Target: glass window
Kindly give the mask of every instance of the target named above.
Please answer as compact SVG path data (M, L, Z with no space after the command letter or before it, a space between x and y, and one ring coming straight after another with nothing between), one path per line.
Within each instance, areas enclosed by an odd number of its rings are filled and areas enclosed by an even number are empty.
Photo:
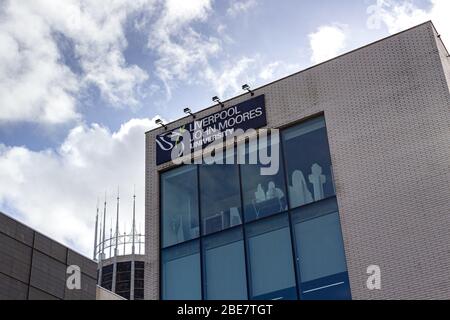
M290 207L294 208L335 195L334 185L332 175L331 161L324 117L319 117L283 131L283 139L284 155L287 170Z
M242 224L239 174L238 165L216 164L208 165L204 164L199 166L200 174L200 191L201 201L202 229L203 234L207 234L223 230L227 228Z
M249 164L241 165L241 171L242 187L245 221L251 221L287 210L287 206L284 176L280 154L278 154L278 161L279 167L277 173L273 175L261 175L261 167L269 167L261 164L258 154L259 153L256 144L246 144L246 164L253 156L258 158L257 164ZM273 142L276 148L270 146L271 141L270 137L266 139L259 139L258 143L260 147L267 145L268 147L264 148L260 148L262 152L272 156L272 160L276 157L271 153L272 149L279 150L279 142Z
M199 241L197 240L162 250L162 298L165 300L196 300L201 299L201 281L200 260Z
M137 300L143 300L144 298L144 289L135 289L134 299Z
M131 262L121 262L117 263L117 272L130 271L131 271Z
M247 299L247 284L245 266L245 260L243 236L241 228L236 228L214 235L205 238L203 243L204 271L204 283L206 295L206 299L213 300L243 300Z
M162 219L162 233L163 239L162 246L165 247L199 237L198 200L197 166L193 165L186 165L178 168L161 174Z
M292 220L295 237L296 252L300 277L302 283L300 284L302 299L350 299L350 293L344 247L341 231L339 216L335 197L326 200L300 208L292 213Z
M250 274L252 299L297 299L296 287L290 234L288 216L283 214L250 224L246 228L248 242L247 247L248 262Z

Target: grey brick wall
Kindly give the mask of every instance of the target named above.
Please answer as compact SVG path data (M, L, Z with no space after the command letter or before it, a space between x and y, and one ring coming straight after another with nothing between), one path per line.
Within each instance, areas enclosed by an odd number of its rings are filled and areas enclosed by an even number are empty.
M450 105L449 85L450 65L432 24L428 22L255 90L257 94L265 94L269 128L284 127L316 114L324 112L326 120L351 287L353 299L450 299ZM158 299L159 292L159 214L158 171L171 165L155 166L155 136L164 130L158 129L146 134L146 287L145 298ZM382 273L382 291L369 291L366 287L366 267L372 264L380 265ZM248 99L249 95L242 95L224 103L227 107ZM169 130L189 122L190 118L183 118L169 125ZM218 111L220 107L216 106L198 113L199 117Z
M437 45L439 53L444 71L444 75L449 89L450 91L450 54L447 47L446 47L437 31L434 28L435 37L438 38L437 43ZM450 39L450 37L446 35L446 39Z
M72 300L96 300L96 262L84 257L47 237L29 228L0 212L0 300L38 300L42 299L47 300L59 299ZM76 265L80 267L82 273L81 278L81 290L67 290L66 285L67 276L66 271L68 265Z

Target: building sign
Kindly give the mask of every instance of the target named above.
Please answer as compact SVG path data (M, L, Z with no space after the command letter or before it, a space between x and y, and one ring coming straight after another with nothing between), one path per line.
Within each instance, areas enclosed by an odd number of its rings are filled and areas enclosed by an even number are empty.
M205 147L217 139L221 139L234 133L237 128L243 130L260 128L267 125L264 94L256 97L231 107L222 110L213 114L189 123L171 131L156 136L156 159L157 165L171 161L171 150L179 143L184 143L181 137L188 131L191 137L191 141L188 146L183 146L192 150Z

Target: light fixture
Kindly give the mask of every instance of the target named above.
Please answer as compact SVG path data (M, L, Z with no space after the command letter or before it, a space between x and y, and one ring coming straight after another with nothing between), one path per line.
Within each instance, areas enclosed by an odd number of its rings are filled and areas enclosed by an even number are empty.
M222 109L224 106L223 102L221 102L219 98L217 97L219 96L214 96L212 99L212 101L217 103L221 105Z
M248 84L244 84L243 86L242 84L242 88L243 90L247 90L251 95L252 96L254 96L254 92L251 90L249 85Z
M167 126L163 123L161 119L156 119L155 122L157 125L162 125L160 126L164 127L165 130L167 130Z
M192 113L190 108L184 108L184 113L191 115L195 120L196 116Z

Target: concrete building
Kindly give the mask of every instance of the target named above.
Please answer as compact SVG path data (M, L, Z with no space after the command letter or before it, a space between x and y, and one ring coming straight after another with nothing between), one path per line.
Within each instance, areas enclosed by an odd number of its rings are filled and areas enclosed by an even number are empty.
M430 299L450 299L450 62L449 54L430 21L259 88L221 103L181 119L146 133L146 230L145 299L151 299ZM254 173L255 165L174 165L167 156L174 146L170 135L188 130L194 121L203 121L203 128L216 124L222 125L221 111L234 109L234 114L223 116L230 128L280 128L280 170L276 175L267 177ZM367 268L372 265L380 266L382 286L380 290L369 290L366 284L368 277ZM235 116L241 111L251 116L246 120Z
M97 211L94 251L94 260L98 262L97 271L97 282L99 286L127 300L143 300L144 296L144 263L145 259L144 250L144 235L136 230L135 215L135 194L133 197L133 216L131 232L127 232L121 233L119 229L119 196L117 197L116 226L116 230L113 234L112 221L108 238L106 235L106 227L104 222L101 229L98 223L99 209ZM105 199L104 206L103 217L102 221L106 221L107 204Z
M96 300L96 273L97 263L35 231L0 212L0 300ZM74 265L79 266L81 273L81 289L68 289L66 282L70 274L67 273L67 268Z
M104 288L128 300L143 300L144 296L144 266L145 256L136 254L134 255L131 254L127 255L120 255L101 260L98 264L99 269L98 274L101 275L101 280L99 277L99 285ZM115 285L113 288L113 280L115 280ZM102 271L100 274L100 267Z

